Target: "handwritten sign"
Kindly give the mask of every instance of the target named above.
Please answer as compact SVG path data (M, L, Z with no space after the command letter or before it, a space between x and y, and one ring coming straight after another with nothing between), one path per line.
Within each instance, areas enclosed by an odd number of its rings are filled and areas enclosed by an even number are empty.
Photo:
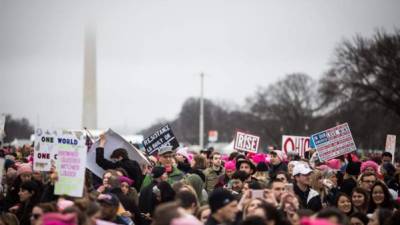
M299 136L293 136L283 135L282 138L282 149L286 154L289 153L293 153L298 155L302 157L304 157L304 153L309 150L310 147L309 146L310 139L309 137Z
M85 143L86 137L82 131L62 131L62 133L58 133L55 141L56 145L57 154L56 167L58 174L59 178L55 185L54 193L58 195L66 195L76 197L82 197L83 193L85 174L86 163L87 149Z
M175 149L180 146L176 138L173 133L171 128L169 124L167 124L156 131L151 135L143 140L143 142L142 142L147 153L150 155L156 152L160 147L165 146L172 146L174 150Z
M33 170L36 171L50 171L52 165L56 166L55 165L55 160L54 162L56 151L56 149L57 133L60 133L60 131L51 130L53 131L45 130L39 128L35 132L35 140L33 166Z
M257 153L259 144L260 142L260 137L252 134L247 133L240 131L236 131L236 133L234 143L234 149L240 151L245 151L250 152Z
M355 151L356 147L349 127L347 123L342 124L321 132L314 134L311 137L315 145L320 161L326 161L333 158Z

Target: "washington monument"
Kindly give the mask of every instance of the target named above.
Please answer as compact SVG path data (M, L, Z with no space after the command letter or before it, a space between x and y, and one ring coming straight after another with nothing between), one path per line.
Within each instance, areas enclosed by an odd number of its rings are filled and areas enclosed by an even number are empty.
M87 26L85 30L84 45L84 74L83 97L82 124L82 127L86 127L89 129L97 129L97 102L96 67L96 41L95 30L91 27Z

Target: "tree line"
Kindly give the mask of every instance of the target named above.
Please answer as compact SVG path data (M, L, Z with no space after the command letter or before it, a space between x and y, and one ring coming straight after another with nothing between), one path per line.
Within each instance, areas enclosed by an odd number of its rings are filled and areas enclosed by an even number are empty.
M204 116L205 138L209 130L217 130L219 142L232 142L235 129L239 128L261 136L262 144L264 148L268 145L281 146L281 135L296 135L307 136L345 122L348 122L358 149L384 149L386 134L400 134L400 29L390 33L380 30L371 37L356 36L352 39L342 41L333 52L333 58L326 72L317 81L305 73L294 73L285 75L281 80L266 86L259 86L252 96L247 97L245 104L238 107L233 107L229 104L223 104L205 98L204 107ZM200 102L198 98L191 97L185 101L177 118L170 121L159 121L140 132L147 137L163 124L169 123L173 129L176 137L182 143L197 144L199 135L199 114Z

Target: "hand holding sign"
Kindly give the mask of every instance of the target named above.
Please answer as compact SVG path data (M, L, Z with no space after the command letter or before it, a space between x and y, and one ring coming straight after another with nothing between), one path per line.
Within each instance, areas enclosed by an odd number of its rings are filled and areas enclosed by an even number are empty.
M103 133L100 135L100 138L99 147L105 148L104 147L106 143L106 138L105 133Z

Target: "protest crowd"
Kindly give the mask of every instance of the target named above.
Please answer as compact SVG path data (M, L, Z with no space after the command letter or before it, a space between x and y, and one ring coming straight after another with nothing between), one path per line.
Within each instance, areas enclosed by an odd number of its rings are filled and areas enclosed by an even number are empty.
M355 151L321 162L316 155L316 149L310 149L303 155L290 154L280 150L271 149L266 153L257 153L241 151L234 151L229 155L221 154L218 150L211 147L196 153L187 147L174 148L162 145L154 155L147 155L150 164L141 164L135 159L129 157L128 150L123 148L111 149L111 157L105 156L105 147L108 140L105 135L101 135L95 150L95 162L104 171L101 178L96 176L86 168L82 198L55 194L55 185L60 175L54 167L47 172L33 170L34 145L2 147L1 152L4 162L0 202L0 225L93 225L97 224L150 225L215 225L219 224L252 225L400 225L399 197L400 185L400 167L395 156L388 152L372 155L362 156Z

